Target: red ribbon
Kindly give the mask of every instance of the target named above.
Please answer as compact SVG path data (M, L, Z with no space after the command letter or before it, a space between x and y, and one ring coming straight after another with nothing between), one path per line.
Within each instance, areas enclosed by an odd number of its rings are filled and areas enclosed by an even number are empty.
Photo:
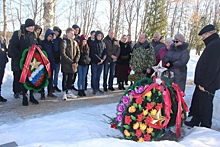
M181 123L182 107L182 103L183 103L185 111L188 112L188 109L186 104L183 98L184 94L180 89L178 85L174 83L172 83L172 85L176 92L176 96L178 104L178 109L176 119L176 137L179 138L181 134L180 133Z
M36 45L32 45L29 51L28 52L24 65L22 71L20 79L20 81L18 82L25 83L28 71L29 71L29 68L31 60L33 57L33 55L36 49L37 49L43 61L45 67L48 73L48 76L51 77L50 61L49 63L49 61L40 48Z

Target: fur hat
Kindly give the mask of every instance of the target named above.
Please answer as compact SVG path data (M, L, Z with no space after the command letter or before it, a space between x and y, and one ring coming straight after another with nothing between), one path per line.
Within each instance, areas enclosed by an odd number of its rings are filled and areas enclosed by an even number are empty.
M185 42L185 37L181 34L177 34L174 36L174 40L181 41L181 42Z
M25 23L25 27L34 26L35 26L35 22L31 19L26 19Z
M209 32L215 30L215 26L211 24L207 25L200 31L198 35L201 35L207 32Z

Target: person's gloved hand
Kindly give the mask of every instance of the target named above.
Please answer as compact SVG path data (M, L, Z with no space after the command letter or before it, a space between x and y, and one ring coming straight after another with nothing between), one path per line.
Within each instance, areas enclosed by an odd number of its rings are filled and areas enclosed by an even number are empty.
M173 67L173 62L171 61L167 61L165 65L165 67L169 68Z

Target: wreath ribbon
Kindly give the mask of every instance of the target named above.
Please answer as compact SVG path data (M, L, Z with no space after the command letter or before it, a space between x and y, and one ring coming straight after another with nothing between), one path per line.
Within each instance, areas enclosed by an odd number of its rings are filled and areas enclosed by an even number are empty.
M22 71L20 79L20 81L18 82L25 83L26 79L30 64L31 60L33 57L33 55L36 49L37 49L42 59L46 69L48 73L48 76L51 77L50 61L49 63L49 61L40 48L36 45L32 45L29 51L28 52L24 65Z
M183 104L185 111L188 112L188 108L183 98L184 94L180 89L180 88L177 84L173 83L172 84L173 87L176 92L176 96L178 104L178 109L176 119L176 137L179 138L181 134L180 135L181 122L182 108L182 104Z

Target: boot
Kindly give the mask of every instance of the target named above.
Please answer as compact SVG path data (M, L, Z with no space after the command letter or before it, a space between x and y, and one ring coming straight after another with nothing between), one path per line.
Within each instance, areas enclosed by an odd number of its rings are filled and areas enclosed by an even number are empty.
M45 100L46 99L45 94L45 92L41 92L41 100Z
M81 98L83 95L82 90L78 90L78 94Z
M82 95L85 96L86 96L86 94L84 90L82 90Z
M119 82L118 85L118 89L121 90L122 90L121 82Z
M124 81L122 81L121 84L121 89L124 90L125 90L124 83Z
M7 99L3 98L0 94L0 102L7 102Z
M23 94L23 98L22 103L23 106L28 106L28 98L27 94Z
M54 86L53 89L58 92L62 92L61 91L57 86Z
M32 91L30 91L30 102L32 102L34 104L39 104L39 103L34 97L34 92Z
M52 91L49 92L47 97L56 98L57 96L52 93Z

